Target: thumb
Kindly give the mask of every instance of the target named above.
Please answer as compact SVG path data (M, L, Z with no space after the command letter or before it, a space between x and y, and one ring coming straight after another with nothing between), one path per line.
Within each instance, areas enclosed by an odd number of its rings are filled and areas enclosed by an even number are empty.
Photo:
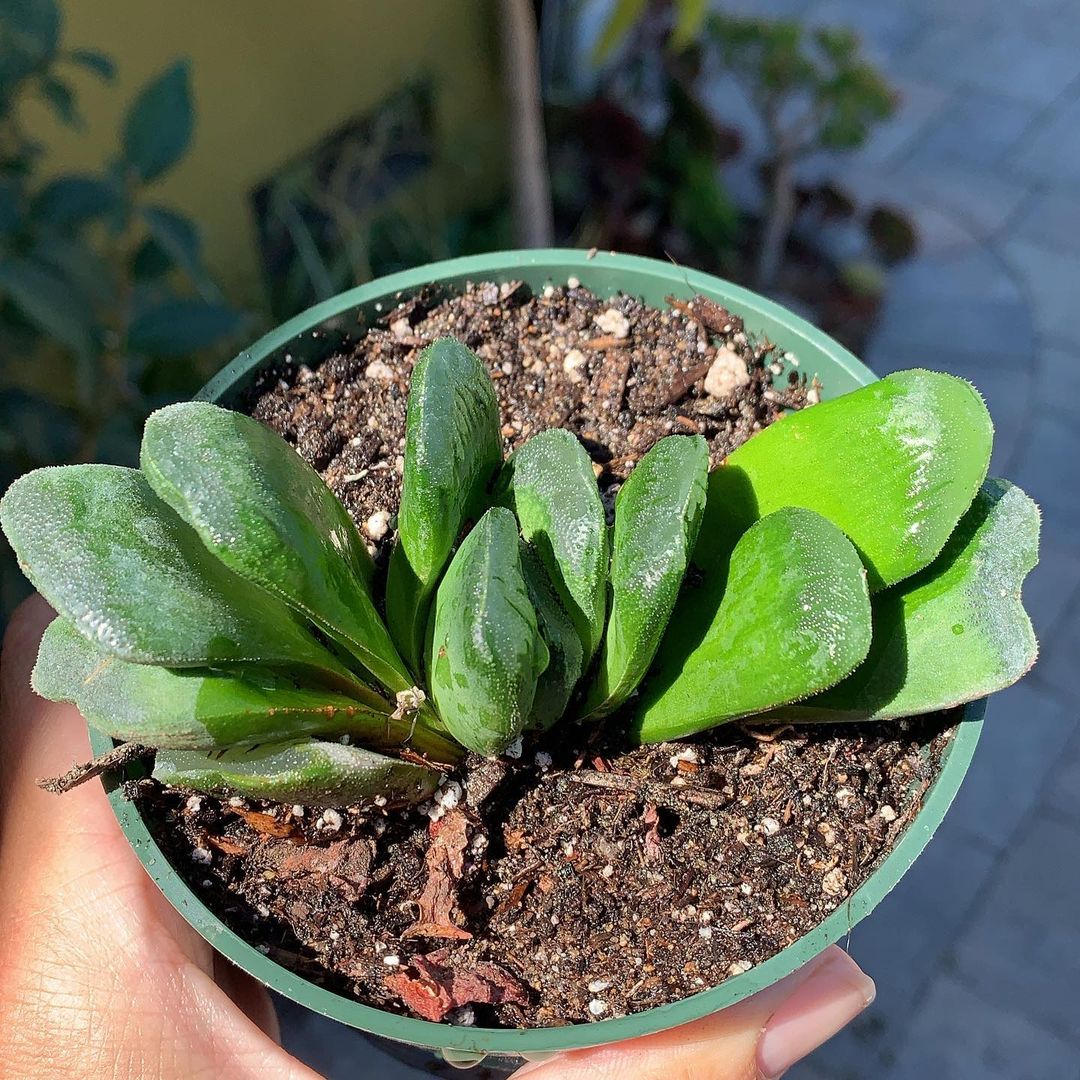
M638 1080L773 1080L838 1032L874 1000L874 983L841 948L833 945L796 972L758 994L730 1008L688 1024L628 1042L567 1053L547 1062L528 1064L513 1074L513 1080Z

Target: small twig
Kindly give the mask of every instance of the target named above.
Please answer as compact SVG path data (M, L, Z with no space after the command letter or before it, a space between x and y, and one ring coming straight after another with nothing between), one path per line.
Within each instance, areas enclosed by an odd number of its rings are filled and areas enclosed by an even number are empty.
M37 785L44 790L56 794L63 794L106 771L121 770L133 762L149 756L154 752L152 748L131 742L127 742L115 747L87 763L77 765L61 776L36 779Z
M641 782L626 774L607 772L599 772L584 769L565 774L570 779L588 786L621 793L631 794L667 806L689 803L712 808L721 808L731 801L722 793L709 788L689 787L676 787L656 782Z

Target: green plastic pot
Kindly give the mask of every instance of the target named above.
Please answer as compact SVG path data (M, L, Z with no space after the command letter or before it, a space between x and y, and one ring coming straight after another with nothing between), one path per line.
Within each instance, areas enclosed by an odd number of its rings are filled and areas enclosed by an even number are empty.
M120 824L146 870L183 917L217 950L265 985L305 1007L375 1036L439 1052L450 1063L467 1067L490 1055L541 1058L557 1052L634 1038L689 1022L738 1002L786 976L845 935L887 895L919 855L943 819L968 768L980 734L984 702L969 704L944 754L941 770L921 809L893 849L861 887L817 927L767 961L710 989L671 1004L630 1016L562 1027L515 1030L449 1026L388 1013L322 988L268 958L228 928L191 890L154 841L135 806L114 790L109 796ZM573 277L600 295L630 294L661 307L669 294L685 299L701 292L743 317L750 332L763 333L797 356L802 373L820 376L826 396L836 396L876 379L872 372L836 342L798 316L759 295L715 277L646 258L571 250L539 250L489 254L441 262L385 277L318 304L267 335L239 355L199 393L198 398L235 406L263 369L285 358L316 365L363 323L369 325L402 298L429 284L456 290L468 281L523 281L535 291ZM91 731L95 754L110 748L110 739Z

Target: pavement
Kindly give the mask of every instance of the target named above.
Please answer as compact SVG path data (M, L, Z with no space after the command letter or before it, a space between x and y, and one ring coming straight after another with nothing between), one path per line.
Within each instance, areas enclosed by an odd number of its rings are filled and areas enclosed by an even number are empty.
M983 391L998 429L992 471L1018 483L1041 504L1044 518L1041 560L1024 591L1041 643L1040 663L1022 683L992 700L978 753L957 802L925 854L872 916L856 928L846 946L878 982L878 1000L858 1021L787 1075L794 1080L1072 1080L1080 1078L1080 590L1080 425L1065 412L1071 377L1080 370L1080 4L1067 0L734 0L724 9L804 17L813 23L852 26L904 99L900 110L858 154L809 162L807 168L839 182L865 200L880 199L907 209L921 229L919 255L892 273L883 314L864 359L879 374L915 365L947 370L972 380ZM290 1009L285 1018L286 1044L331 1080L419 1078L345 1028ZM734 87L720 80L713 95L726 113L753 130Z

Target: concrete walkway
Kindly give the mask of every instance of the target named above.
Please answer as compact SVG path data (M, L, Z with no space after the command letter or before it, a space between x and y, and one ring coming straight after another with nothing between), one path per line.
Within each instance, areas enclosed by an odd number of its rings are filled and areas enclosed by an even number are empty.
M879 983L878 1001L857 1023L788 1075L800 1080L1040 1080L1080 1077L1080 538L1080 428L1068 388L1080 367L1080 5L1071 0L742 0L724 7L854 27L905 98L899 114L856 157L810 164L867 200L879 197L907 208L921 226L922 253L893 276L884 317L865 359L879 373L919 365L952 371L973 380L986 397L998 428L993 470L1019 483L1041 504L1045 516L1042 560L1025 593L1043 647L1040 663L1024 683L994 700L975 765L946 824L913 870L848 943L851 952ZM332 1080L420 1076L376 1056L337 1025L289 1011L286 1042ZM729 85L717 84L716 97L728 117L738 112L738 98Z

